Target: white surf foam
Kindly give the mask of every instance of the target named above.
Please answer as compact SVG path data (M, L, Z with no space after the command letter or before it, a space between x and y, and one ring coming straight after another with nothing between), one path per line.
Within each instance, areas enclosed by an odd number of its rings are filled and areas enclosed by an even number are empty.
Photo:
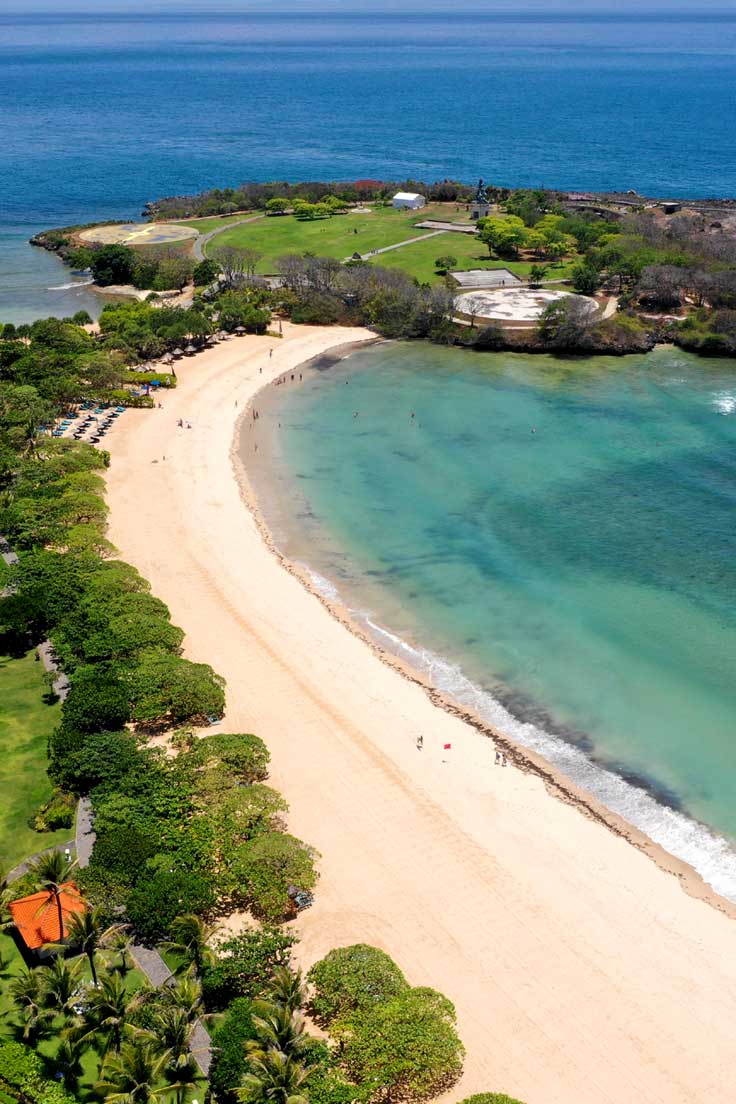
M424 675L432 685L460 705L467 708L500 733L541 756L579 787L592 795L607 808L641 831L670 854L692 866L715 891L730 900L736 901L736 846L705 825L659 802L653 794L591 760L584 752L560 736L514 717L491 693L478 687L466 677L459 666L422 647L416 647L378 623L367 612L350 609L351 614L365 625L377 643L398 656ZM332 600L340 599L339 591L331 582L307 567L315 589Z
M720 392L713 397L713 405L719 414L728 415L736 413L736 394L725 392Z
M95 281L90 277L89 279L71 282L51 287L46 290L50 291L55 290L67 290L90 285Z

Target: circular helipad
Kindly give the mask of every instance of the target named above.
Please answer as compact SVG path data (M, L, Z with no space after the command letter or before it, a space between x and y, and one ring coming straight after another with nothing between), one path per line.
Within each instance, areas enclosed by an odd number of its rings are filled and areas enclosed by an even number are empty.
M596 311L597 305L593 300L567 292L541 289L514 288L499 290L479 290L458 295L454 301L456 310L462 315L499 322L536 322L550 303L569 298L573 298L586 305L586 310L591 314Z
M198 237L198 232L195 228L166 223L129 223L105 226L93 227L80 232L79 237L83 241L98 245L120 244L129 245L164 245Z

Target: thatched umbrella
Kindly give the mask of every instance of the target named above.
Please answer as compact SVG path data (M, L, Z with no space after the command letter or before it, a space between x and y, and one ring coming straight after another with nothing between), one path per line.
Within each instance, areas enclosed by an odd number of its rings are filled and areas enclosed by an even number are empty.
M185 348L185 352L187 355L191 355L197 352L196 347L191 343Z
M179 358L183 356L184 356L184 352L181 348L177 348L173 350L172 355L175 358Z

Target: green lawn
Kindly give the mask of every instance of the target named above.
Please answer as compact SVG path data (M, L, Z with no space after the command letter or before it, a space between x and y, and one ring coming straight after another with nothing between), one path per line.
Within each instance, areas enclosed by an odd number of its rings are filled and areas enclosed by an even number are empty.
M208 254L224 245L257 249L263 254L257 267L260 273L274 272L277 259L284 254L310 252L343 260L356 251L364 254L372 250L412 238L426 232L416 228L416 223L428 218L447 218L441 205L430 205L418 212L397 211L391 208L376 208L366 214L348 213L314 221L300 221L291 215L268 217L256 222L234 227L215 237L208 247Z
M65 829L52 833L37 833L27 826L28 818L50 797L52 789L46 774L46 753L48 737L60 720L60 706L45 704L44 697L47 690L41 662L35 659L35 652L31 651L23 658L0 657L0 799L0 870L5 871L29 855L72 838L74 829Z
M533 262L523 261L506 261L490 257L486 246L474 236L449 231L441 235L394 250L374 258L372 263L389 268L401 268L422 282L437 282L443 279L437 275L434 263L435 259L445 254L457 258L457 270L479 268L484 269L505 268L521 277L528 277ZM549 266L546 280L566 279L575 260Z

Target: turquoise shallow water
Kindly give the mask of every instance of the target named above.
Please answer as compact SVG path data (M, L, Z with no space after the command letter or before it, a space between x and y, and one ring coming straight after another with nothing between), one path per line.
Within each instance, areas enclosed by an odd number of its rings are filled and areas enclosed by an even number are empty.
M284 551L309 565L321 586L334 588L381 642L424 669L436 683L548 758L675 854L692 862L718 890L736 899L736 678L736 540L733 521L736 498L736 362L705 362L669 348L636 358L567 361L386 343L364 351L296 386L280 388L273 410L278 498L267 513Z

